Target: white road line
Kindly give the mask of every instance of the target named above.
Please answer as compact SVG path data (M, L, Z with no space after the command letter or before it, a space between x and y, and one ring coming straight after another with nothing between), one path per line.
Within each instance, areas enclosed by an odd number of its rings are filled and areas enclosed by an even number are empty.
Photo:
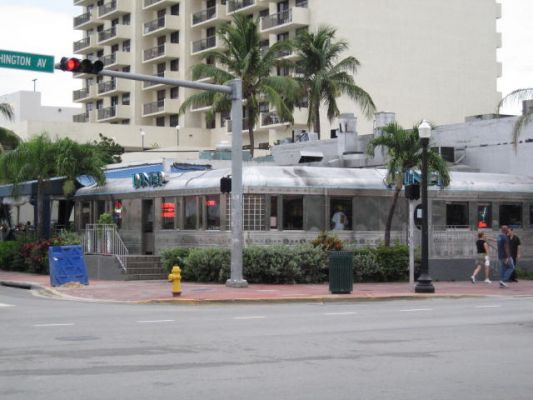
M243 316L239 317L234 317L234 319L239 320L257 319L264 319L267 317L263 316Z
M349 315L354 315L358 313L356 312L332 312L328 313L324 313L324 315L329 316Z
M15 306L11 304L1 303L0 303L0 307L13 307Z
M75 324L73 323L51 323L49 324L35 324L32 326L37 327L51 327L68 326L72 326Z
M426 311L430 311L434 309L430 308L420 308L418 309L408 309L398 310L401 312L413 312Z
M175 322L175 320L167 319L169 320L149 320L137 321L137 323L162 323Z
M475 308L499 308L502 306L500 305L485 305L481 306L475 306Z

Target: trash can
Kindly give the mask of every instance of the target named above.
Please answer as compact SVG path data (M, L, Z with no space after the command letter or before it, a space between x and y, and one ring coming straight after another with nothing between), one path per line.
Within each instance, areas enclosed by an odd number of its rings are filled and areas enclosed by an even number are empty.
M83 251L80 245L67 245L63 246L49 246L48 250L50 277L51 286L59 286L69 282L78 282L81 284L88 285L88 278L87 269L83 255Z
M352 260L353 254L349 251L331 251L329 254L329 289L332 294L348 294L352 292L353 288L353 277Z

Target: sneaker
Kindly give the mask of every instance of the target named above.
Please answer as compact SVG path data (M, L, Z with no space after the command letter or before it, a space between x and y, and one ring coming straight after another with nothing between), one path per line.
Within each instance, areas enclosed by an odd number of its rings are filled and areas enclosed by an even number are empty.
M507 284L502 281L499 281L499 284L500 288L507 288L508 286Z
M487 278L487 279L484 280L485 283L490 284L493 282L491 280Z
M475 277L473 276L471 276L470 279L473 284L477 283L476 282Z

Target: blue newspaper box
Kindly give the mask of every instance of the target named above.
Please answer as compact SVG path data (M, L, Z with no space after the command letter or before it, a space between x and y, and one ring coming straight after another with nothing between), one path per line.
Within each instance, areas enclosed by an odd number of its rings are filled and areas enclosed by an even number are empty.
M50 246L48 250L50 277L51 286L58 286L70 282L78 282L85 285L89 284L88 279L87 268L84 259L82 249L80 245L69 245L65 246Z

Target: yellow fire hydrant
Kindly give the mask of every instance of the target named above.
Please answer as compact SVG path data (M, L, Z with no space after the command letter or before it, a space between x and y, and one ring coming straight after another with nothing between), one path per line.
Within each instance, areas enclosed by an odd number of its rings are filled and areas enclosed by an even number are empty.
M181 270L179 266L173 266L172 271L168 276L168 281L173 283L172 284L172 293L174 297L182 295L181 294Z

